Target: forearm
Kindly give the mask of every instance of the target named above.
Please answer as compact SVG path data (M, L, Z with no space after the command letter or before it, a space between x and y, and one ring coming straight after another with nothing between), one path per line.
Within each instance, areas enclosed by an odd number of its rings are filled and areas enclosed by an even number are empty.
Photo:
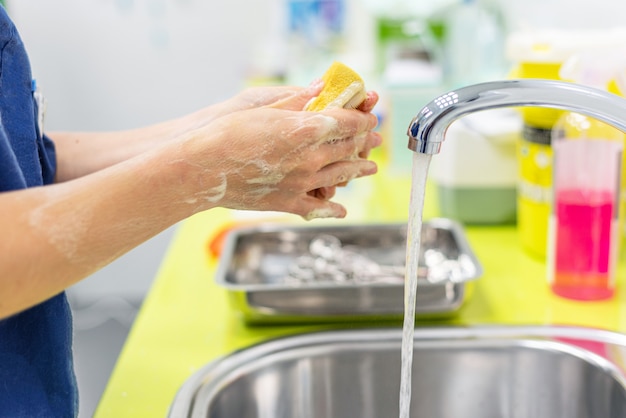
M62 182L82 177L134 157L150 150L189 131L209 123L219 115L217 107L211 106L189 115L176 119L142 128L111 132L46 132L56 145L57 165L56 182Z
M133 159L77 180L55 185L0 194L0 226L2 233L0 250L0 319L34 305L60 292L171 225L201 209L187 198L190 193L182 181L190 169L182 163L168 162L164 155L177 159L175 152L167 151Z
M319 93L321 85L314 85L308 89L287 86L279 87L264 87L249 89L226 101L206 107L188 115L175 119L143 128L114 132L99 133L83 132L47 132L48 136L54 141L57 149L57 171L56 182L62 182L81 177L126 160L149 150L163 143L203 127L224 116L244 110L290 101L292 106L299 111L312 96Z

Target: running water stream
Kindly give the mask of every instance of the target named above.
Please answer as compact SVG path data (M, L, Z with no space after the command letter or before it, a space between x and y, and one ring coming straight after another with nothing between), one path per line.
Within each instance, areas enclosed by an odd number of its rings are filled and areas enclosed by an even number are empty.
M410 418L412 364L414 343L415 307L417 290L419 251L420 247L425 188L431 155L414 152L413 161L411 189L407 232L406 266L404 296L404 317L401 354L401 375L399 404L400 408L399 418Z

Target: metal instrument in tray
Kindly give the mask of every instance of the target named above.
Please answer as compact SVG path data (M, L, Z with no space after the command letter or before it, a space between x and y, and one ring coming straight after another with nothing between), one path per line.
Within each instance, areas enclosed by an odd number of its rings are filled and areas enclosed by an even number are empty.
M391 224L329 225L316 227L279 224L266 224L253 227L234 228L227 236L216 275L216 283L228 289L235 309L239 310L248 322L297 322L375 319L399 319L403 316L407 224ZM421 247L419 253L418 286L416 309L416 316L447 316L457 311L468 297L468 285L482 274L482 269L470 247L459 224L449 219L437 218L423 222Z

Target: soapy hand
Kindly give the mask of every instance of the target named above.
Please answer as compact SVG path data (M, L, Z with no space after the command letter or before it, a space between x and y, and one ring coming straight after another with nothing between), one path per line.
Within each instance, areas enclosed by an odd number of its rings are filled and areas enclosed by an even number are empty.
M215 106L211 110L210 116L207 120L212 122L220 118L229 116L237 112L267 107L286 110L301 111L310 100L320 94L323 87L322 79L316 79L308 87L288 86L268 86L248 88L232 98ZM307 193L311 198L319 200L329 200L334 197L337 186L345 186L355 175L350 173L346 176L348 180L333 184L325 185L308 190ZM362 145L356 155L350 155L346 163L357 157L361 159L367 159L371 149L380 143L380 137L374 141L362 141ZM371 112L378 100L377 92L369 91L365 100L357 109L366 113ZM301 146L295 138L293 146ZM216 197L221 193L216 189ZM252 150L259 145L254 144ZM266 128L260 128L265 133ZM252 120L256 116L250 116ZM224 124L228 127L228 121Z
M210 109L210 120L212 121L219 117L227 115L234 112L268 106L279 108L294 110L302 110L309 101L320 93L323 87L323 81L320 79L315 79L308 87L290 86L264 86L247 88L232 98L216 105ZM367 93L367 98L357 109L367 113L372 111L379 99L377 92L371 91Z
M264 106L269 106L286 109L297 110L302 110L309 101L320 93L323 87L324 82L320 79L315 79L308 87L286 86L272 86L248 88L233 98L223 103L225 109L229 109L231 112L237 110L244 110ZM368 91L366 100L357 109L367 113L372 111L379 99L378 94L373 91Z
M213 180L198 175L200 191L195 194L196 201L234 209L275 210L297 214L307 219L322 217L344 217L346 212L344 207L329 200L334 192L334 187L355 178L373 174L378 170L376 164L366 159L370 150L381 144L381 136L373 131L377 124L377 118L369 112L338 109L321 112L308 112L297 110L301 108L315 89L309 88L311 92L290 95L274 101L272 105L235 112L222 116L209 125L195 132L189 143L193 148L186 161L196 167L205 166L209 160L213 166L206 168L205 175L213 176ZM366 102L363 109L372 108L377 98L374 92ZM201 189L206 184L213 184L213 187ZM219 184L215 184L216 172L219 177ZM206 137L211 138L207 146Z
M297 110L302 110L308 101L319 94L324 83L319 79L315 79L308 87L290 86L269 86L251 87L244 90L235 96L225 101L214 106L210 111L211 120L230 114L234 112L268 106L274 106L286 109Z

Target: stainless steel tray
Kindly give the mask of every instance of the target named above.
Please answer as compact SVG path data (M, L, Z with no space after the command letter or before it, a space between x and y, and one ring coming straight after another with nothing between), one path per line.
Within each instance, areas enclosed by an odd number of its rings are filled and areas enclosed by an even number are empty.
M240 311L246 321L254 323L277 322L318 322L372 319L400 319L404 311L404 272L406 249L406 224L370 224L314 227L277 224L267 224L253 227L234 228L227 235L216 275L216 282L228 289L233 307ZM419 258L416 317L448 316L456 312L468 298L468 285L482 274L482 269L469 245L459 224L449 219L439 218L425 221L422 228L422 239Z

